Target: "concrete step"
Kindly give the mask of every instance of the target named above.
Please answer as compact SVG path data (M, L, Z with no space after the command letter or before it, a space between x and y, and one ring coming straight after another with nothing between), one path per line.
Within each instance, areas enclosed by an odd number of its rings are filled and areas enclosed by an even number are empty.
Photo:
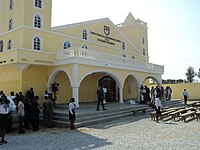
M110 104L114 107L110 107L113 109L109 109L109 106L108 104L108 110L104 111L96 111L96 104L92 104L90 105L82 107L78 108L77 107L76 115L76 119L75 123L76 127L80 127L98 123L102 122L109 121L117 119L131 115L133 115L133 111L132 113L131 111L138 108L143 108L143 107L147 108L146 112L148 113L154 111L156 111L150 107L149 107L146 105L125 105L118 107L115 108L115 105L121 105L119 104ZM53 121L54 126L61 127L69 127L68 113L68 109L67 105L59 105L61 106L57 106L54 110L54 114ZM162 105L165 107L173 107L184 106L183 101L179 100L172 100L163 102L162 101ZM138 113L137 111L137 113L136 116Z

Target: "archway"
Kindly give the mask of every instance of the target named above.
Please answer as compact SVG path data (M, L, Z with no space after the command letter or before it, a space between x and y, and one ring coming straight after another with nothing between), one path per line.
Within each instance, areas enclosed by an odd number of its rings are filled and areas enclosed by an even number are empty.
M115 80L111 77L107 75L108 76L104 76L99 79L98 84L98 85L102 85L103 87L107 89L107 91L105 95L106 97L106 101L110 102L111 101L116 101L116 84Z
M48 84L49 92L52 93L52 89L51 88L53 83L55 83L55 82L59 84L58 88L57 97L56 103L59 104L64 103L68 103L70 98L72 97L72 93L71 84L70 80L66 72L62 70L56 70L56 71L52 73L49 79Z
M126 100L131 100L129 99L134 100L132 99L136 100L139 98L137 98L138 96L138 83L136 79L133 75L128 75L125 80L124 83L124 88L123 93L125 101Z

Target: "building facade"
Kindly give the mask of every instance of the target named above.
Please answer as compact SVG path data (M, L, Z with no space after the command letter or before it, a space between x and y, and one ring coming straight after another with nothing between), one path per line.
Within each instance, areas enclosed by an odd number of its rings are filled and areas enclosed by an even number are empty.
M9 0L5 1L1 0L0 3L0 87L7 95L11 90L17 92L21 91L25 93L32 86L36 94L42 99L43 94L46 89L51 92L51 86L54 82L59 83L57 95L57 103L67 103L71 97L74 97L78 106L82 102L92 102L96 101L96 91L100 83L104 85L108 91L106 95L108 101L116 101L122 103L126 99L138 98L140 85L144 84L149 78L155 80L158 85L161 85L161 76L164 71L164 67L159 65L149 63L147 28L147 24L139 19L136 20L130 12L122 24L115 25L107 18L66 25L51 27L51 12L52 0Z

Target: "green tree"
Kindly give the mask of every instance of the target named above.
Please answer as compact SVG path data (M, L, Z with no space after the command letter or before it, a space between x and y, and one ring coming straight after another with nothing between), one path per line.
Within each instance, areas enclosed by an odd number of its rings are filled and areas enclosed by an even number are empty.
M200 78L200 68L199 70L196 75L197 75L198 78Z
M187 71L185 74L188 82L192 83L194 80L194 76L195 78L196 74L193 67L189 67L188 66Z

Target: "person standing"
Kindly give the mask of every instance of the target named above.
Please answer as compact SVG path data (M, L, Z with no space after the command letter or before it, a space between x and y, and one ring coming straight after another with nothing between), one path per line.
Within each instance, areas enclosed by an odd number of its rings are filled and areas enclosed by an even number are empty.
M24 121L24 125L25 129L32 129L30 127L31 113L31 105L30 101L28 97L25 97L24 108L25 112Z
M105 110L106 110L103 102L104 98L104 91L102 86L100 86L97 91L98 100L97 109L95 110L100 111L99 106L100 106L100 102L104 111Z
M70 129L73 129L71 130L75 129L75 125L74 124L76 117L75 111L76 107L75 103L74 105L75 99L73 98L71 98L70 101L68 108L69 106L69 117L70 125Z
M29 98L30 102L32 102L35 96L34 93L32 86L29 91L28 89L26 96Z
M33 101L31 103L31 118L32 130L34 131L38 131L39 129L39 121L40 107L38 102L36 102L40 99L39 98L38 96L35 96Z
M161 110L163 107L160 100L160 96L158 93L156 96L155 103L156 117L156 122L158 122L158 119L161 115Z
M0 100L0 128L1 138L0 145L5 144L8 142L4 140L5 136L5 133L6 127L8 123L8 116L10 109L9 105L9 101L8 101L6 96L3 94L2 93Z
M23 130L24 118L25 113L24 108L24 103L23 99L19 99L18 107L18 111L19 125L19 134L21 134L25 133L24 128Z
M46 111L45 109L45 115L46 119L45 117L46 123L45 123L47 127L47 128L51 128L52 127L53 113L53 103L52 99L48 96L46 101L45 102Z
M187 100L189 97L189 95L186 89L185 88L183 92L184 100L185 105L187 105Z

